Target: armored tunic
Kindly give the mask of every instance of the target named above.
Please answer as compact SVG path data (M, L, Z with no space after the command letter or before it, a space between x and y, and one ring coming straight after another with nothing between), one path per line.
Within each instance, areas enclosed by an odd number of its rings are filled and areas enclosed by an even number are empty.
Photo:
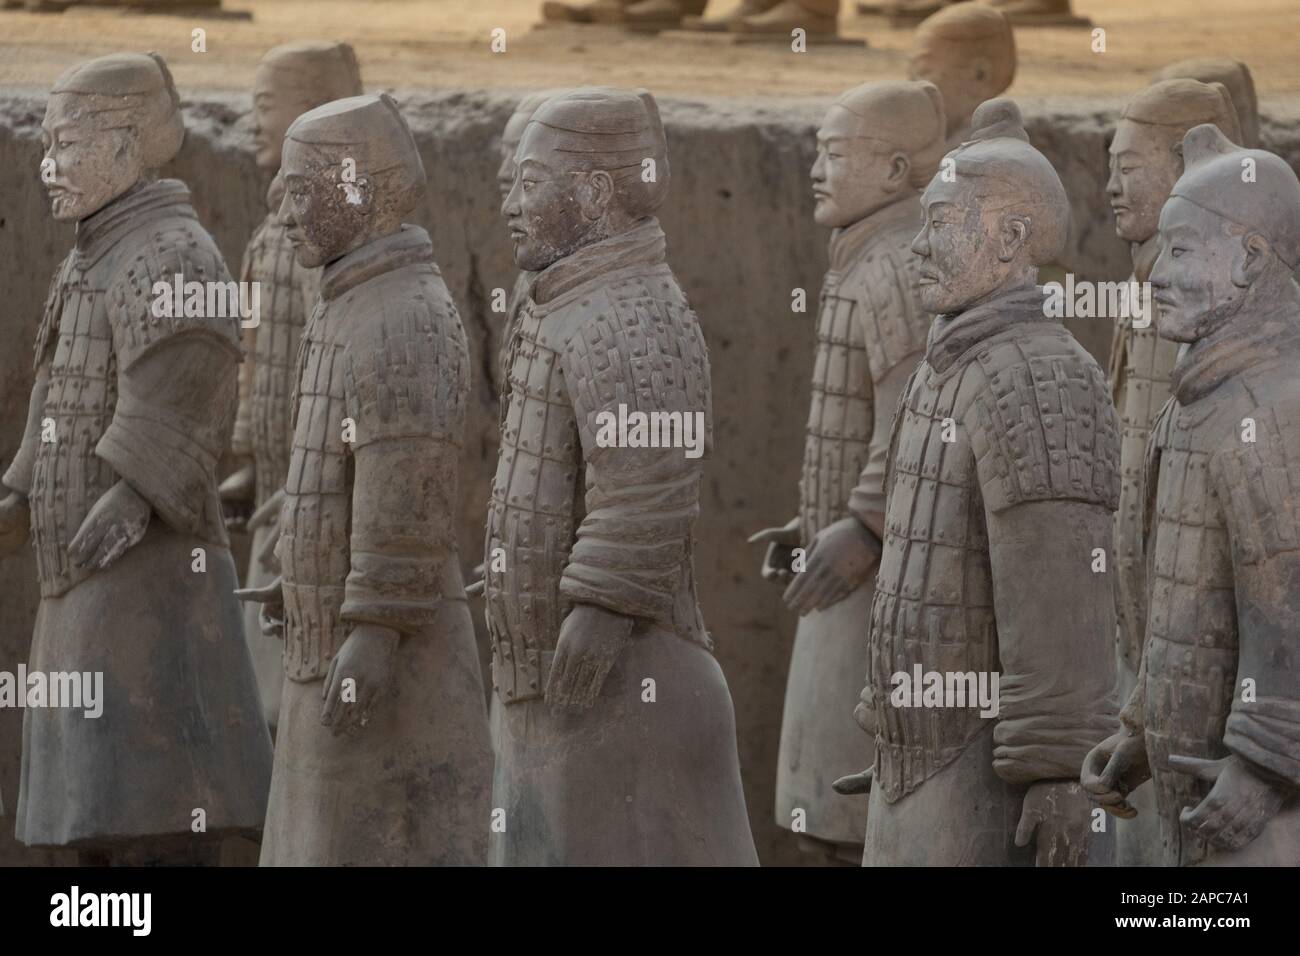
M262 865L482 864L485 857L491 753L481 679L457 552L454 515L469 370L465 333L422 228L409 227L367 244L325 267L319 301L303 333L299 353L291 454L276 553L280 562L285 610L284 691L262 855ZM367 726L356 736L337 736L320 724L322 679L354 626L376 624L401 633L392 679Z
M1111 584L1093 570L1094 550L1108 547L1118 488L1119 446L1116 415L1100 368L1058 321L1045 318L1041 289L1015 291L962 314L936 318L924 359L909 379L893 425L888 458L886 532L871 614L868 685L878 727L865 863L996 864L1033 861L1032 851L1013 848L1014 834L1026 786L1037 781L1076 781L1086 752L1114 729ZM894 702L898 675L948 675L999 676L999 692L985 715L970 698L917 707L915 698Z
M292 435L290 427L298 348L303 326L319 295L320 269L299 266L285 228L278 220L276 191L272 189L271 212L254 233L245 252L241 280L259 285L259 323L244 330L245 360L240 373L240 398L232 442L232 452L253 461L255 480L254 506L259 507L283 487L288 470ZM259 621L260 605L248 604L244 612L245 633L258 682L264 714L270 727L276 727L283 679L281 640L263 634ZM259 588L273 580L277 570L262 556L275 529L272 521L254 529L244 587Z
M258 713L252 669L243 642L234 571L217 496L215 469L233 418L238 358L237 315L206 315L183 285L230 281L219 251L198 222L182 182L167 179L137 187L78 224L76 246L55 274L36 347L37 380L24 444L3 482L28 496L42 597L29 666L32 671L102 673L102 717L87 718L80 709L48 708L25 710L22 780L15 833L28 845L87 845L108 839L190 833L194 808L204 808L208 833L260 828L270 771L270 742ZM105 569L75 567L68 546L97 501L122 480L152 507L145 537Z
M810 409L800 490L801 537L805 549L817 533L842 518L883 513L884 464L892 412L905 379L921 356L930 320L917 301L915 259L909 248L922 220L919 200L911 195L832 235L829 269L822 286ZM871 763L871 743L852 718L867 650L867 633L861 622L869 616L872 588L869 579L851 595L828 609L799 617L787 686L777 777L776 820L788 830L801 809L805 834L831 843L861 845L865 831L867 803L846 799L830 790L832 781Z
M1121 717L1130 730L1144 734L1154 782L1165 866L1205 862L1300 865L1300 807L1292 796L1260 836L1237 853L1216 852L1178 820L1182 810L1200 804L1212 785L1168 766L1171 754L1216 759L1233 753L1278 780L1300 788L1300 663L1295 625L1300 610L1300 386L1295 377L1300 348L1293 315L1285 317L1289 330L1226 328L1219 340L1198 341L1173 370L1173 395L1156 420L1145 470L1142 521L1146 536L1149 611L1145 648L1137 685Z
M707 446L711 407L708 359L698 323L665 260L665 240L656 220L647 219L621 235L585 247L536 274L512 336L509 392L502 397L501 449L488 512L485 565L488 624L493 646L497 762L492 806L505 809L505 833L494 833L490 859L499 864L739 864L756 862L741 791L732 704L695 599L691 535L698 507L703 460L682 447L634 447L631 441L601 439L602 413L672 413ZM576 603L594 604L634 619L632 637L590 712L552 715L542 698L562 622ZM645 703L646 677L654 684L655 704Z

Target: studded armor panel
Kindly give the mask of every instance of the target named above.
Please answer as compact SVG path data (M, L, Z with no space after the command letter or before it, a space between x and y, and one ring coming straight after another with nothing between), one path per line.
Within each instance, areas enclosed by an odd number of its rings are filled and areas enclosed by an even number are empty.
M488 622L492 636L494 684L506 704L541 697L562 621L575 602L592 603L670 629L683 638L709 644L694 596L690 535L698 504L701 459L688 459L683 449L607 446L597 439L597 416L624 406L627 411L702 413L707 424L711 410L707 359L697 320L663 259L663 236L652 220L628 234L587 247L538 276L518 319L511 342L508 390L502 399L501 450L489 506L485 557Z
M975 708L914 709L891 706L892 675L898 672L996 672L1002 670L988 519L1026 501L1072 501L1113 509L1118 490L1118 441L1114 410L1100 369L1059 324L1043 321L1031 295L1029 302L992 304L983 334L968 333L967 345L944 357L934 347L909 381L893 427L888 464L886 533L871 616L869 682L878 725L876 783L893 803L953 761L987 725ZM1044 749L1074 736L1079 721L1088 722L1092 715L1050 715L1051 704L1039 700L1023 718L1027 728L1036 722ZM1011 314L1017 308L1028 316L1015 324L1000 321L999 308ZM959 319L969 329L979 329L977 317L969 313ZM1003 725L1020 718L1004 706ZM1054 722L1049 732L1042 726L1049 715ZM1030 675L1027 681L1051 679L1045 675Z
M240 405L232 447L236 453L250 455L256 468L256 504L260 505L281 488L288 470L292 436L292 395L296 381L298 348L302 330L319 294L320 268L305 268L296 262L292 245L275 212L270 213L253 235L246 250L242 274L243 281L259 283L260 312L258 325L245 331L245 343L250 346L241 387Z
M321 298L301 337L291 456L276 552L281 562L285 613L285 670L292 681L321 679L354 624L368 622L410 632L431 620L442 598L463 599L452 531L461 434L470 379L465 334L424 231L407 225L402 232L359 249L325 270Z
M229 276L214 243L196 220L183 184L165 180L147 186L107 206L78 226L78 245L63 264L50 297L37 345L37 365L49 367L42 418L53 423L53 442L29 431L26 441L35 443L29 498L39 579L44 596L63 594L95 571L73 565L66 550L97 499L125 476L167 523L221 545L227 542L215 493L215 463L234 409L235 317L163 316L155 311L155 283L164 282L170 291L174 281L229 282ZM220 355L191 382L168 381L167 358L145 361L161 347L194 332L217 345Z

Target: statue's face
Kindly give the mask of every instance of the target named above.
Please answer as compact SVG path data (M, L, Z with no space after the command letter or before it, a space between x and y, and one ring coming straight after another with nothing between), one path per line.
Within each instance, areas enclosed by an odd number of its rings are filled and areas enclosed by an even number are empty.
M936 176L922 197L925 216L922 228L910 247L919 258L919 295L923 309L936 314L956 314L978 304L1000 290L1008 278L1022 263L1023 251L1005 261L1000 255L1009 212L998 208L1006 203L976 197L962 182L959 173L956 182L948 183Z
M1175 142L1158 127L1121 119L1110 149L1110 174L1107 187L1119 237L1130 242L1143 242L1156 235L1161 209L1182 172L1181 156L1174 150Z
M1157 327L1161 337L1178 342L1193 342L1210 334L1227 323L1240 308L1247 289L1233 282L1233 272L1246 256L1242 233L1221 217L1180 197L1172 197L1165 204L1159 219L1160 252L1149 276L1157 309Z
M812 186L815 204L814 219L818 225L833 228L849 226L878 209L889 200L892 193L884 188L885 178L889 175L891 159L897 152L878 140L864 138L863 121L839 106L831 106L817 135L817 158L811 170Z
M319 147L305 145L287 138L283 147L281 173L284 183L284 197L280 207L279 219L286 226L298 263L309 268L328 264L346 253L369 228L372 196L370 183L359 172L354 183L342 182L342 156L329 155Z
M516 167L515 156L522 134L528 123L531 113L514 112L508 121L502 135L501 146L501 162L497 174L497 182L503 201L508 196L513 185Z
M947 118L949 134L969 126L974 111L982 102L999 94L1001 90L994 88L992 77L994 72L991 57L983 55L958 54L954 48L924 32L917 36L908 60L908 78L912 80L924 80L932 83L940 90Z
M53 218L60 221L79 221L97 212L137 183L144 171L140 160L136 132L132 129L97 129L92 116L85 111L87 99L76 94L57 93L50 97L42 127L43 154L41 169L42 182L50 199Z
M502 213L509 227L516 265L525 271L539 271L594 241L597 223L603 211L592 204L592 192L587 181L591 174L573 169L563 152L558 149L561 134L547 126L531 122L525 130L516 153L517 167L512 186L502 205Z
M274 170L280 165L284 138L288 128L297 117L313 106L304 102L302 97L287 90L283 82L277 83L277 71L260 66L255 73L252 111L255 160L260 168Z

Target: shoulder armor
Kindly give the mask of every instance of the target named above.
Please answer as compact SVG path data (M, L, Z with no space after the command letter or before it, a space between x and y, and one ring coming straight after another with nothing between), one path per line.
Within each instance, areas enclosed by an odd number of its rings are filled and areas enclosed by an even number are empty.
M114 346L121 368L127 369L156 345L176 335L193 333L209 335L239 352L239 286L233 280L213 240L196 222L179 218L161 220L129 239L118 261L118 271L108 290L109 315L113 328ZM197 309L197 297L187 309L185 283L202 283L202 306ZM181 282L180 309L176 308L175 285Z
M1210 458L1210 475L1222 502L1238 560L1248 566L1280 553L1300 550L1300 400L1291 399L1286 402L1258 407L1245 416L1254 422L1254 442L1242 440L1247 422L1237 421L1229 443Z
M466 338L459 315L442 280L433 272L427 280L420 283L421 300L409 294L402 297L403 307L392 313L385 313L373 321L362 321L346 349L346 412L356 423L356 449L372 442L411 437L432 437L459 446L470 383L470 368ZM408 287L402 291L412 293L418 290Z
M629 411L703 412L706 425L705 448L709 448L711 424L708 354L698 322L672 277L645 276L614 283L594 295L565 347L565 376L580 426L590 439L596 432L595 415L603 410L617 412L620 404Z
M37 335L34 352L34 367L38 369L47 358L47 352L57 337L62 308L66 275L71 266L72 259L75 254L75 249L67 255L55 271L48 290L41 322Z
M841 295L854 299L863 310L862 319L873 376L882 377L906 358L924 351L933 317L921 308L917 291L919 278L916 259L909 247L917 229L900 222L883 231L868 242L843 283Z
M1096 362L1062 327L1054 326L1052 331L1022 329L1014 338L1006 337L978 350L973 364L983 376L964 415L987 508L994 513L1024 501L1066 499L1097 503L1113 511L1118 507L1120 484L1119 420L1105 378Z

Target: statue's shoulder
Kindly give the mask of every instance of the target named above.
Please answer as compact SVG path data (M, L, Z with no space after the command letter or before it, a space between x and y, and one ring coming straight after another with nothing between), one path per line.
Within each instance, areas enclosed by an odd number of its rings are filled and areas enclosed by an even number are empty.
M963 379L963 423L968 427L987 506L994 512L1024 501L1059 499L1080 500L1116 509L1119 495L1119 423L1106 379L1096 362L1059 323L1028 323L1012 327L975 347Z

